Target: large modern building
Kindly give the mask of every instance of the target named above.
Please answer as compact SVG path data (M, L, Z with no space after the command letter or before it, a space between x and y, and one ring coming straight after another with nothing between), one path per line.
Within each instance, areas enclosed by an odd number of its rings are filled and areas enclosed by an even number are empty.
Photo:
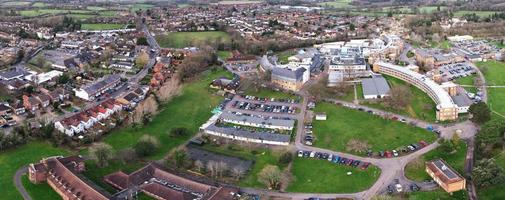
M296 69L284 68L278 67L276 67L272 69L271 74L271 81L274 85L283 89L292 91L296 91L300 90L304 83L308 81L310 77L310 72L306 69L301 67Z
M373 71L376 72L392 76L407 82L415 86L423 91L437 104L436 109L436 118L441 121L454 120L458 118L458 107L453 100L447 91L443 87L427 77L423 75L416 72L412 71L407 68L389 63L380 61L373 64Z
M426 171L440 187L442 187L446 192L451 193L457 191L466 189L466 180L459 174L455 170L448 166L446 162L440 159L429 161L426 164Z

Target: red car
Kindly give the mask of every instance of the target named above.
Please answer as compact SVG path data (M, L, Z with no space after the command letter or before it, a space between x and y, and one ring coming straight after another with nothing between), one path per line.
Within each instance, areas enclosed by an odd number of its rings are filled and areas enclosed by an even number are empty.
M351 164L355 161L353 159L349 159L346 161L346 165L350 165L348 166L353 165Z
M361 170L363 170L367 169L370 164L369 162L364 162L360 167Z
M429 146L428 145L428 143L423 140L422 140L418 143L423 147Z
M385 155L387 158L391 158L392 156L392 152L391 151L387 151L386 150Z

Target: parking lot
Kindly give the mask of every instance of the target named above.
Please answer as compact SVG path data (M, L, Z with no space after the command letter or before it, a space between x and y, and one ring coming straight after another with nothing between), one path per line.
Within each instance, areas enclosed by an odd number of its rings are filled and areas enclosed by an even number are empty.
M345 166L349 166L361 169L361 170L365 170L369 167L370 163L369 162L365 162L358 160L356 160L342 156L319 152L313 151L305 151L299 150L297 154L298 157L319 159L326 160L328 161L336 164Z
M451 81L455 79L464 77L476 74L477 72L472 64L468 63L458 63L454 64L444 65L438 68L439 72L442 76L442 80L445 81Z
M232 108L237 108L243 110L248 110L264 112L271 113L295 114L297 108L294 106L275 105L260 103L253 103L241 101L234 101L230 104Z

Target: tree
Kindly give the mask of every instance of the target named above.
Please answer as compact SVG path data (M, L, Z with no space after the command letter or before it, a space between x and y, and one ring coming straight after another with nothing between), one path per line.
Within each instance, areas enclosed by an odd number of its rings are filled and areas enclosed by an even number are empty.
M70 77L65 73L63 74L62 75L58 77L58 84L65 84L69 82L70 81Z
M148 45L147 38L145 37L139 37L137 40L136 44L138 45L142 45L146 46Z
M475 167L472 172L473 180L476 185L481 188L485 188L490 186L497 185L504 183L505 183L505 175L502 168L496 164L495 160L493 159L483 159L479 161Z
M95 143L94 145L90 147L89 152L89 154L92 160L96 161L98 167L104 167L108 165L108 161L113 158L113 150L111 146L107 144L103 143Z
M233 178L234 176L237 181L241 178L242 178L245 172L245 171L242 167L238 166L235 166L232 170L232 172Z
M158 148L159 144L159 141L155 137L148 135L143 135L138 142L134 147L134 149L136 153L139 157L144 157L152 155Z
M352 32L353 31L355 30L355 26L352 22L349 26L349 28Z
M276 190L280 189L282 177L282 173L280 169L276 166L272 165L267 165L259 172L258 177L258 181L262 182L267 187L270 189Z
M135 64L136 62L136 65L142 68L149 62L149 56L146 52L142 51L143 52L140 52L136 59Z
M205 167L202 161L198 160L197 159L194 163L194 165L196 169L198 172L202 172L202 171L204 168Z
M180 149L176 149L173 154L173 159L177 168L181 168L185 166L186 161L187 157L187 153L186 152L183 148L178 148Z
M190 130L184 127L175 127L177 128L172 128L169 135L172 137L178 137L188 135L190 131L188 131Z
M491 112L488 106L485 102L478 102L480 103L473 104L470 106L469 111L472 115L471 121L472 121L478 124L483 124L491 119Z
M278 157L278 161L280 164L284 164L286 165L290 163L293 159L293 154L290 152L284 152L284 154L283 152L279 158Z
M405 86L401 85L399 86L394 86L390 89L389 94L385 99L384 102L387 107L398 109L398 108L403 109L410 105L412 98L412 94L409 88Z

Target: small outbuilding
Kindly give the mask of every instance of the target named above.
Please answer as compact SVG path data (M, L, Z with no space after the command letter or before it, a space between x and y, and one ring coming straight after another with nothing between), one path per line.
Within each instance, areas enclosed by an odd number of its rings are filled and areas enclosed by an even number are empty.
M323 121L327 120L327 116L326 113L316 113L315 118L315 119L319 121Z

